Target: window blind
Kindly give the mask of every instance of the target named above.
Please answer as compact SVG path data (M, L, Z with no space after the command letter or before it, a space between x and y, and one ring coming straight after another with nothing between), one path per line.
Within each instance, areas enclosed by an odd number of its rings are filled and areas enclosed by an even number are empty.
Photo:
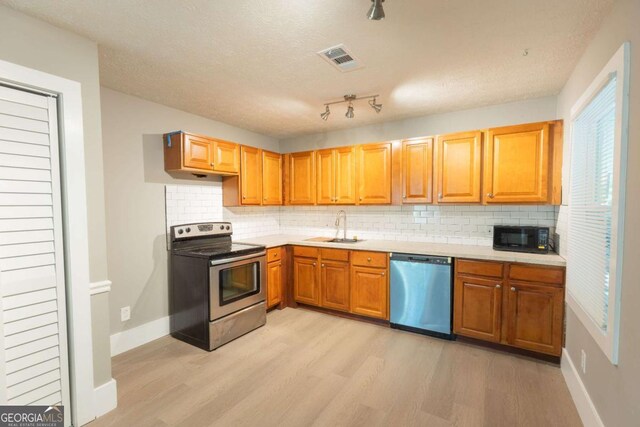
M573 121L572 126L571 180L570 189L568 244L567 287L571 295L600 329L603 333L607 333L607 328L611 256L612 238L612 209L616 107L616 76L611 77Z

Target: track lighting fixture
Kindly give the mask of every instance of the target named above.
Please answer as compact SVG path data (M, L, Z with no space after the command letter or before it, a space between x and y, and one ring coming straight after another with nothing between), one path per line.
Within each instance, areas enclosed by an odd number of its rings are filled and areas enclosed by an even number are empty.
M370 20L382 20L386 17L385 16L384 10L382 4L385 0L371 0L372 4L372 5L367 14L367 18Z
M376 103L376 99L375 97L368 102L371 107L373 108L376 113L380 113L380 112L382 108L382 104L380 104Z
M380 113L382 108L382 104L378 104L376 100L379 95L375 95L360 97L355 96L357 95L344 95L344 100L337 101L331 102L325 104L325 111L319 115L323 119L321 120L327 121L330 114L329 106L332 105L342 103L348 103L348 107L346 112L345 117L350 119L355 117L354 111L353 102L358 100L369 99L369 105L373 108L376 113Z
M326 108L324 112L320 114L322 120L327 121L328 117L329 117L330 113L329 105L326 105Z

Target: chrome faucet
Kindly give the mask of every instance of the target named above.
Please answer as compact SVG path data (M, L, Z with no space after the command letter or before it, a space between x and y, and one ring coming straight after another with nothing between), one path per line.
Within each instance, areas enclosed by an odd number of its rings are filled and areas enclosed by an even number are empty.
M339 229L341 215L343 218L344 231L343 238L345 240L347 240L347 219L345 210L341 210L337 213L336 222L335 220L336 232L336 238L340 230Z

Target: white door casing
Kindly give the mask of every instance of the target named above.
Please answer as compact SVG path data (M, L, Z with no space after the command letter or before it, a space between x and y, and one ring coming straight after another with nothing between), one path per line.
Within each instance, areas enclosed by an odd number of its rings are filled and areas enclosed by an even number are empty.
M58 216L57 220L62 227L52 227L64 235L64 261L65 273L60 269L56 269L56 280L59 284L58 275L63 275L66 283L66 308L58 306L58 319L67 320L68 332L70 392L71 411L67 411L67 419L72 419L74 425L84 425L95 418L93 375L93 359L91 337L91 321L89 291L88 245L84 149L81 90L80 83L0 60L0 83L57 96L58 118L52 126L58 124L61 183L62 187L60 203L64 216ZM54 265L62 255L55 250ZM3 288L7 281L5 272L1 279ZM5 331L1 331L6 344ZM7 310L6 304L2 306L3 310ZM64 310L66 317L61 315ZM45 222L39 222L41 227ZM58 242L62 240L58 235Z

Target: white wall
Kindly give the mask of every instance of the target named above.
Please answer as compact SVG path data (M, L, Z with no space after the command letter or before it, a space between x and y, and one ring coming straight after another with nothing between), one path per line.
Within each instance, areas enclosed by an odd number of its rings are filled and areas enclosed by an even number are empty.
M277 140L117 92L103 87L101 93L104 155L108 271L113 284L110 296L110 321L112 334L144 324L168 315L167 253L165 239L165 184L174 185L178 184L220 187L220 178L208 180L177 180L164 171L162 133L180 130L186 130L277 151L279 146ZM131 306L131 319L124 323L120 321L120 307Z
M86 163L86 174L90 275L91 282L97 282L107 279L106 243L104 221L104 194L98 55L97 45L92 41L0 5L0 59L75 81L81 83L85 159ZM99 355L94 355L94 381L97 386L111 380L111 369L110 360ZM99 314L104 308L97 305L107 302L92 299L92 306L96 306L95 317L92 312L93 332L93 340L98 349L108 343L108 337L100 333L99 324L104 321Z
M640 133L640 0L618 0L609 15L581 58L558 98L558 114L568 122L570 115L570 109L624 41L631 41L630 106L628 163L624 242L624 263L622 271L622 281L619 360L619 366L612 365L575 314L569 308L567 316L566 350L574 363L579 363L582 349L587 353L586 374L579 374L604 424L608 426L637 426L640 419L640 312L637 308L640 301L640 288L638 279L640 274L640 222ZM562 206L559 213L558 231L563 232L566 228L566 207ZM565 188L568 184L569 168L565 167ZM569 126L565 126L565 141L569 142ZM566 143L565 149L570 150L570 144Z
M556 96L547 97L478 108L429 116L417 117L399 121L389 122L342 130L290 138L280 141L281 152L292 152L347 145L450 133L493 127L549 120L556 120ZM329 117L329 120L349 120L340 115Z

